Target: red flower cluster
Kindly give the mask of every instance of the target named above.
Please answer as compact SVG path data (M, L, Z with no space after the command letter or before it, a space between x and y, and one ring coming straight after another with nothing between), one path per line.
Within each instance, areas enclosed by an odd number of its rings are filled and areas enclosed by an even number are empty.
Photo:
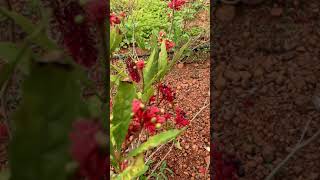
M141 78L139 73L139 69L137 67L136 63L130 58L129 57L126 61L127 69L132 80L138 83L140 82ZM141 64L138 65L141 67Z
M154 103L156 100L156 96L154 95L150 97L149 102L150 103Z
M96 44L89 26L88 22L84 21L80 23L75 21L76 17L85 15L85 11L79 3L74 2L70 2L70 3L62 7L58 6L54 7L54 16L57 21L59 30L62 34L64 44L67 49L73 58L77 63L89 68L91 67L96 63L97 59L98 50L96 49L95 44Z
M240 161L239 161L233 156L223 154L225 153L220 152L215 149L215 146L213 146L212 155L214 163L213 162L213 167L214 179L217 180L237 180L237 172L240 166Z
M145 64L144 62L145 61L141 59L136 62L136 67L140 70L142 70L143 69Z
M143 127L151 134L155 133L156 129L161 127L161 123L162 125L166 120L170 118L170 115L166 114L157 107L155 106L151 106L147 108L138 100L134 100L132 104L133 118L129 128L129 135L137 131Z
M170 87L167 86L163 84L160 84L158 88L159 88L159 90L162 95L162 99L167 100L168 102L172 103L175 98L175 94Z
M126 17L126 13L122 11L122 12L119 13L119 15L123 18L124 18Z
M95 23L100 25L105 23L106 22L107 14L107 0L90 0L86 2L85 7L86 12L88 17L90 21L90 22Z
M170 0L172 1L168 3L168 7L175 10L180 10L181 8L186 2L185 0Z
M159 34L158 42L161 43L164 41L165 41L166 49L168 51L170 51L175 45L176 44L172 41L166 38L164 37L166 37L166 33L162 31L160 31Z
M186 119L186 113L182 110L180 108L176 108L176 116L175 120L177 125L182 126L187 126L189 124L189 120Z
M105 173L105 166L107 163L107 151L103 149L97 140L97 133L102 132L102 128L100 124L92 121L76 121L73 125L73 130L70 134L70 139L72 140L71 149L71 155L74 160L79 164L79 170L78 174L83 177L87 177L90 180L100 180L104 177Z
M175 46L175 43L172 41L167 39L165 40L166 50L169 51Z
M120 18L119 18L114 12L110 14L110 23L111 25L120 24L121 22Z

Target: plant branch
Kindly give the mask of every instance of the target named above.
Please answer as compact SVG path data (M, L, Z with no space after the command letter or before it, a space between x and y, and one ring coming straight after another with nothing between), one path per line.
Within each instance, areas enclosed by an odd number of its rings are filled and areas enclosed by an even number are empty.
M3 85L1 88L1 102L2 110L4 115L5 121L9 134L9 138L11 138L11 131L9 119L7 112L6 106L6 102L7 92L9 88L10 83L12 79L15 69L17 65L23 57L26 52L28 49L30 44L30 40L38 36L42 31L44 27L42 26L39 27L39 28L32 33L27 37L25 39L23 43L22 47L17 54L15 59L14 60L5 71L5 76L7 73L8 77L8 80L4 79Z
M172 18L171 16L172 20L171 18L171 24L169 33L169 37L171 37L172 31L173 31L174 21L175 10L173 9L176 7L173 7L172 10ZM172 3L174 4L176 3ZM174 6L175 5L173 5L173 6Z
M190 121L190 125L191 123L202 111L210 105L210 103L207 104L208 99L206 99L205 103L203 104L205 104L195 115Z
M166 158L172 150L174 145L174 143L171 144L173 145L171 145L169 150L166 154L161 160L161 161L156 164L158 165L156 165L148 176L147 179L149 179L151 174L155 173L154 172L161 164Z
M307 141L301 142L299 140L299 142L287 156L280 164L278 164L276 168L267 176L265 180L271 180L276 174L288 161L291 157L304 147L317 138L320 134L320 128L313 136L306 140Z
M311 122L311 119L309 119L309 120L306 124L304 129L298 142L299 143L301 143L303 140L308 129Z

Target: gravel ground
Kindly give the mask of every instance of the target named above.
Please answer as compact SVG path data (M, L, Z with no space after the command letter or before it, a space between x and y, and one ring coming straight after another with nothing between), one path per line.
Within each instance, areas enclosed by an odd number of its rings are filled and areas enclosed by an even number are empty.
M320 127L320 114L313 102L316 96L320 96L320 80L319 47L320 34L318 30L320 26L319 15L320 1L313 0L306 2L297 0L291 1L281 1L269 1L258 6L247 6L242 4L234 5L218 5L214 15L215 22L214 27L214 39L215 45L214 56L211 60L215 67L211 77L215 85L212 99L218 99L215 104L217 116L213 123L214 142L221 150L238 157L241 161L245 172L244 176L239 178L243 180L257 180L264 179L278 163L288 155L299 140L306 123L311 122L306 134L306 139L314 134ZM320 180L320 142L318 138L298 152L278 174L275 179L284 180Z
M191 122L189 127L185 133L178 138L181 146L181 150L173 146L171 151L168 155L165 160L168 166L174 173L173 177L168 176L168 179L180 180L191 179L205 179L206 174L208 180L211 176L207 174L207 167L210 163L210 152L208 151L210 146L210 130L209 91L210 63L208 60L195 63L185 64L178 64L169 74L166 78L165 83L169 84L172 88L176 90L176 105L186 111L189 121L198 113L198 116ZM171 148L171 143L169 143L156 154L155 163L164 157ZM198 112L203 108L203 109L199 114Z

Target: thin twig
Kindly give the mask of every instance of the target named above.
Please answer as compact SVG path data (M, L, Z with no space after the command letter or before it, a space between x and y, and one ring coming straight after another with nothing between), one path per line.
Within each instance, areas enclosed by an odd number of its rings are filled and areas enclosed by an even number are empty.
M298 142L299 143L301 143L302 142L309 127L311 120L310 118L309 120L306 124L304 129Z
M169 150L166 154L161 160L158 164L157 162L157 165L156 165L148 176L147 179L149 179L151 174L155 173L154 172L161 164L166 158L172 150L174 145L174 144L173 142Z
M138 57L137 52L135 46L135 18L136 17L132 16L132 22L133 26L132 31L133 31L132 38L132 46L133 44L132 48L133 54L138 61ZM136 1L134 0L133 1L133 5L130 7L132 7L131 10L131 14L133 14L134 8L133 10L135 3L136 5Z
M159 151L165 144L163 144L157 148L146 160L146 161L145 165L155 154L155 153Z
M275 175L287 162L292 156L305 146L307 145L314 140L320 135L320 128L314 135L302 143L298 143L294 148L280 164L278 164L278 166L274 169L273 170L266 178L265 180L271 180Z
M204 104L205 104L194 116L190 121L190 125L191 123L204 109L210 105L205 103L209 100L207 98L205 102ZM165 144L163 144L157 148L146 160L146 163L153 157L155 153L159 151L162 147L164 147ZM172 141L171 139L169 142L168 140L168 143Z
M203 104L205 104L195 115L190 121L190 125L191 123L203 110L211 104L209 103L207 104L208 99L206 99L205 103Z

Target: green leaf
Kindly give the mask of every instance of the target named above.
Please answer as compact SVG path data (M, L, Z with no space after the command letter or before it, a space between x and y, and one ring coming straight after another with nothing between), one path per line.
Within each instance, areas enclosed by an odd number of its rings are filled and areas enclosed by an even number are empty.
M122 41L123 36L122 35L118 33L118 29L116 28L111 28L110 37L110 54L112 54L116 48L117 48L121 45L120 44Z
M189 46L191 42L191 40L190 40L180 48L178 52L175 53L171 62L167 70L168 71L173 67L182 56L184 52Z
M174 173L171 169L167 168L164 169L169 172L171 175L171 177Z
M140 47L142 49L146 49L145 44L144 40L145 41L141 36L134 36L136 37L136 41L138 45L138 47Z
M149 102L149 101L152 95L153 97L154 93L154 89L155 88L151 87L145 92L144 93L142 96L142 100L144 104L145 103Z
M119 180L133 180L133 179L142 175L148 170L148 166L145 165L144 160L144 155L142 154L140 154L135 160L134 164L128 167L120 174L114 179Z
M159 55L158 64L158 70L160 73L161 71L159 79L160 78L161 80L165 74L166 69L167 71L168 61L168 56L165 43L163 40L163 43L161 45L161 50Z
M3 59L6 63L10 64L14 64L14 62L18 55L20 50L14 43L8 42L0 42L0 59ZM19 63L18 66L18 67L23 73L28 74L29 72L29 63L31 62L27 61L31 58L31 51L29 50L26 54L21 57L22 58Z
M127 133L128 129L132 116L131 117L132 109L132 102L134 98L136 95L136 91L135 87L132 83L128 82L120 82L117 93L115 97L113 108L113 120L111 121L112 125L112 131L111 137L115 138L114 139L115 145L115 149L121 149L121 146L124 140Z
M4 60L5 60L6 63L13 62L16 57L18 50L17 46L15 46L17 45L11 42L0 42L0 58Z
M179 141L176 141L175 144L174 144L177 149L182 150L182 148Z
M128 157L132 157L142 153L148 150L156 147L162 144L166 143L170 140L178 136L183 130L173 129L174 130L169 130L156 135L149 138L146 142L142 144L137 148L133 150L129 153Z
M162 172L161 172L158 174L162 176L164 180L168 180L168 179L164 173Z
M38 25L40 24L35 25L29 19L15 12L11 11L8 10L2 7L0 7L0 14L1 14L11 19L18 25L22 28L23 31L30 35L31 34L35 31L34 30L41 26ZM50 39L49 39L47 35L44 32L39 35L33 38L31 41L43 48L50 50L57 49L57 45Z
M95 117L97 118L101 117L102 113L102 103L100 99L98 99L100 98L96 96L92 96L87 99L86 98L86 102L88 106L89 111L91 115L91 117Z
M156 74L157 74L158 68L158 58L159 58L158 54L158 50L156 47L152 52L147 61L146 64L145 68L143 70L144 81L145 87L144 91L147 91L148 87L149 89L152 84L152 81Z
M60 65L59 66L47 63L48 64L34 64L29 75L24 82L23 87L22 100L20 106L13 117L13 126L15 130L9 146L9 158L11 174L11 180L33 180L37 179L56 180L67 180L67 175L65 169L65 165L70 161L69 142L69 134L71 129L71 125L74 120L78 118L81 113L80 107L81 101L81 87L75 72L72 67Z
M1 171L0 172L0 180L9 180L10 178L10 171L8 170L3 170Z
M20 49L16 56L16 57L13 61L8 64L5 64L3 68L4 70L0 72L0 89L2 88L5 83L10 77L13 73L16 67L23 58L26 53L29 50L27 46L26 45Z
M119 85L120 81L120 79L119 75L110 75L110 84L111 86L118 85Z

